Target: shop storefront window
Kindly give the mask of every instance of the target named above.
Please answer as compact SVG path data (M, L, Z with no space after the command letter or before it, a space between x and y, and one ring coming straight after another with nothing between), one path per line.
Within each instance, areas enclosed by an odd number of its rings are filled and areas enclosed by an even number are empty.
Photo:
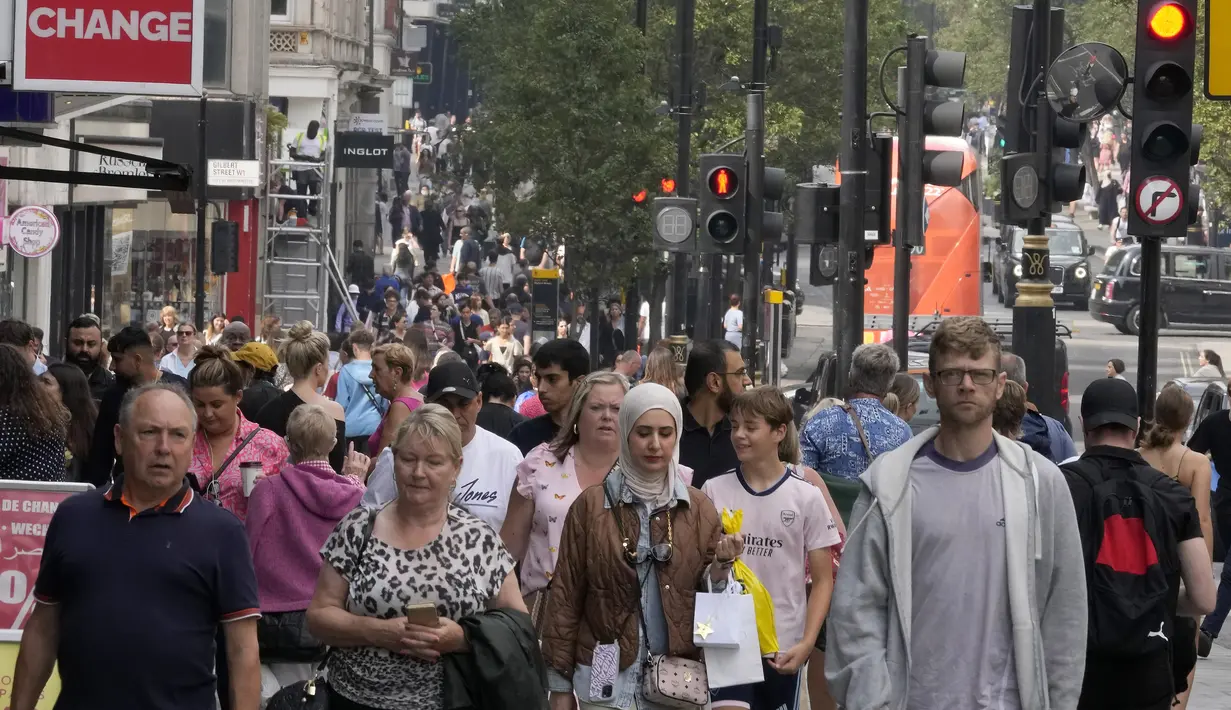
M129 324L142 326L158 322L159 313L165 305L175 308L182 323L195 320L195 259L196 223L194 215L173 214L166 201L152 201L133 208L116 208L112 210L111 227L104 253L108 258L105 267L110 276L110 285L101 316L113 332ZM209 273L207 262L205 316L222 311L222 278ZM206 255L208 260L211 216L206 227ZM211 215L219 211L211 208Z

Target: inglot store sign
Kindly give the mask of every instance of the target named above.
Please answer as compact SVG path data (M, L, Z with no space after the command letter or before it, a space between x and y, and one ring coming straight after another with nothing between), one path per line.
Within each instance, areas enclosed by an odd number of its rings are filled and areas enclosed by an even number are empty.
M392 169L392 153L394 146L394 137L372 132L351 131L338 133L335 151L335 167Z

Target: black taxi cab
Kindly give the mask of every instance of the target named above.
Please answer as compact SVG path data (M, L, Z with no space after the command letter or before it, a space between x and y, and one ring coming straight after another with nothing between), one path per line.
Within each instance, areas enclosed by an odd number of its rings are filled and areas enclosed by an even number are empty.
M1212 330L1231 329L1231 251L1208 247L1163 245L1160 288L1161 304L1155 304L1159 309L1162 327L1191 327ZM1142 303L1140 245L1132 245L1112 253L1090 287L1089 311L1094 319L1112 324L1124 334L1139 335L1142 309L1151 305Z

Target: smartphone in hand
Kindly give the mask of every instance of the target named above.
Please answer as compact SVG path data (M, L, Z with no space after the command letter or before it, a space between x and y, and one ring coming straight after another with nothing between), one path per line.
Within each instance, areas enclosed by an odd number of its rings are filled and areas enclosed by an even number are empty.
M405 615L409 622L420 626L431 627L437 627L439 623L438 613L435 605L429 602L424 602L420 603L408 603L404 608Z

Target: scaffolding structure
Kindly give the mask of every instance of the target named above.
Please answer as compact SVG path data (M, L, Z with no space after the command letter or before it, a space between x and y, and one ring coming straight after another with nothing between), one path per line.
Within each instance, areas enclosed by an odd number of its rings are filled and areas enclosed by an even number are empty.
M331 193L333 158L333 144L328 142L321 163L279 159L269 159L270 172L281 172L285 178L308 171L313 172L320 187L318 194L280 194L266 190L266 213L270 221L267 226L264 253L265 271L262 292L262 313L279 315L285 325L304 320L314 323L317 329L326 332L332 330L334 320L329 312L329 296L331 287L357 323L358 315L347 293L346 283L331 244L329 225L333 225ZM289 220L278 222L279 204L283 199L308 206L303 225ZM312 205L317 207L315 216L310 215Z

